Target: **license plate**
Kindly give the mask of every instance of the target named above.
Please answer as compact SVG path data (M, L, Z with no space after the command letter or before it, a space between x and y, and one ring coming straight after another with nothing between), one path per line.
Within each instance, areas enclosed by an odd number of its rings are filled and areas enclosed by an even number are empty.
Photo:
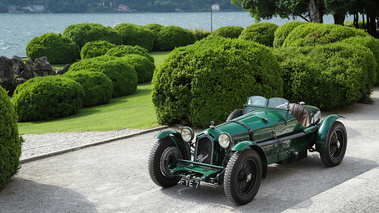
M199 180L195 180L191 179L182 178L180 182L181 182L181 185L192 188L199 188L200 184L200 181Z

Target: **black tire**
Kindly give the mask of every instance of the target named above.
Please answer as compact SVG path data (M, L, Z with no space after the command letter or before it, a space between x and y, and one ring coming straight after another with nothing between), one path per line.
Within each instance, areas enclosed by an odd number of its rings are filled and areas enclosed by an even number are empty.
M237 109L233 111L228 117L226 121L229 121L243 115L243 109Z
M169 170L169 168L174 168L176 165L176 160L180 158L181 153L177 148L172 140L163 140L161 139L154 145L150 153L149 158L148 168L150 176L154 183L164 188L170 187L175 185L179 182L180 178L172 174Z
M326 146L327 148L325 152L321 152L320 155L322 161L326 166L331 167L339 165L343 159L346 151L347 145L347 135L345 127L341 122L337 121L336 121L329 130L327 134L326 141L327 139Z
M234 203L238 205L243 205L253 200L259 189L261 183L262 175L262 163L259 155L255 150L247 149L240 152L235 152L229 161L226 168L224 179L224 190L227 197Z

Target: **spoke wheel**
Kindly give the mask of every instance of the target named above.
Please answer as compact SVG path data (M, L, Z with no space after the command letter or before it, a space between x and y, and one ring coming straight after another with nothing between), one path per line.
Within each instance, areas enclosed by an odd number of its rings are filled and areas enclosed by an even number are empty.
M248 149L243 151L234 153L230 160L228 164L225 172L225 176L224 189L227 196L232 202L238 205L242 205L247 203L254 199L255 196L259 189L261 181L262 173L262 165L261 160L258 154L254 150Z
M344 157L346 151L347 145L347 137L346 130L343 124L337 121L336 121L329 130L328 132L326 146L327 148L325 152L320 153L320 156L322 161L326 166L330 167L335 166L340 164Z

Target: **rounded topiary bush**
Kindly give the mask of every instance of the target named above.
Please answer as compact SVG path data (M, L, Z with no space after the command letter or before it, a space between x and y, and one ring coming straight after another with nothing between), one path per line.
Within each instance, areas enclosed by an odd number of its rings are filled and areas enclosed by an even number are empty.
M94 42L89 42L84 45L80 53L81 59L84 59L96 57L106 54L108 50L114 47L116 47L116 45L108 42L106 41L92 41Z
M308 104L317 106L324 110L328 110L337 109L354 103L358 101L365 102L369 101L370 90L373 85L376 78L376 63L373 59L373 54L368 48L356 45L353 46L339 43L324 45L318 45L314 47L289 47L275 50L276 55L284 71L282 75L284 82L284 97L288 99L292 102L297 102L304 101Z
M100 72L96 72L88 71L83 70L78 72L70 72L63 75L75 81L80 84L83 88L85 94L83 98L83 107L88 107L103 104L109 103L112 97L113 91L113 85L111 80L104 74Z
M155 70L153 80L153 88L152 97L159 123L164 124L173 124L177 123L194 125L204 127L209 125L212 120L217 124L224 122L228 116L234 109L239 108L245 103L247 97L254 95L261 95L269 98L282 96L282 89L281 68L270 50L265 46L249 41L245 41L237 39L228 39L220 37L210 37L197 42L193 45L185 47L178 48L171 52L165 62Z
M123 39L123 44L126 45L137 46L137 45L142 47L148 50L148 51L152 51L155 37L152 31L144 27L134 24L127 23L123 23L118 25L117 25L113 28L116 30L120 33Z
M307 24L309 22L291 21L293 22L288 22L278 28L277 29L274 34L274 37L273 46L277 48L282 46L284 41L291 32L294 29L298 26L303 24Z
M221 27L217 29L217 30L212 33L213 36L219 36L227 38L238 38L241 34L244 29L243 27L237 26L224 26L226 27Z
M18 130L17 123L17 118L14 107L8 96L6 91L1 87L0 88L0 136L0 189L6 184L17 171L19 167L19 160L21 153L21 143Z
M157 50L162 51L168 51L172 50L177 47L186 46L195 42L196 42L196 38L192 32L186 29L176 26L170 25L172 26L167 26L161 29L157 35L156 42L156 46Z
M45 56L48 58L49 63L56 64L73 63L78 56L79 48L75 43L68 38L54 33L47 33L40 36L35 37L27 44L26 51L27 56L33 60L40 57Z
M120 45L122 44L122 38L120 34L116 31L110 27L106 27L100 24L88 23L84 23L80 24L69 25L62 34L63 35L68 37L72 40L77 43L80 49L87 43L91 41L95 41L102 40L107 41L113 44Z
M337 42L344 40L344 39L356 36L367 36L369 35L362 30L354 29L349 27L345 27L340 25L328 24L309 23L307 24L300 25L293 29L287 37L283 43L283 47L292 46L312 46Z
M164 25L157 24L155 23L151 23L153 24L149 24L142 26L152 31L154 36L153 52L155 50L157 50L156 46L157 36L157 35L159 32L164 26Z
M141 83L150 82L152 78L155 68L155 66L150 60L143 56L134 54L130 54L130 55L125 56L129 64L133 66L137 73L138 81L138 83Z
M69 68L68 73L72 72L76 72L86 70L97 72L101 72L105 74L112 82L114 91L112 95L113 98L128 95L133 93L136 91L138 82L137 75L135 70L128 62L126 58L119 57L105 56L101 56L95 58L85 59L75 63Z
M376 83L378 86L379 82L379 39L376 39L370 36L366 36L364 37L358 36L360 37L353 37L343 40L342 43L351 44L361 45L366 47L370 49L373 53L375 60L376 61L378 65L377 70L377 76Z
M139 46L121 45L116 47L110 49L109 51L105 54L109 56L120 57L124 57L130 54L134 54L143 56L147 58L153 63L154 63L154 59L149 53L146 49Z
M64 117L78 113L82 105L84 93L83 88L76 81L60 76L47 76L43 77L39 77L33 78L22 84L17 87L13 96L13 101L20 121L38 121Z
M262 22L264 23L259 23L253 24L249 26L244 29L239 37L239 39L246 40L250 40L262 44L266 46L273 46L274 36L275 31L278 27L277 25L269 22Z

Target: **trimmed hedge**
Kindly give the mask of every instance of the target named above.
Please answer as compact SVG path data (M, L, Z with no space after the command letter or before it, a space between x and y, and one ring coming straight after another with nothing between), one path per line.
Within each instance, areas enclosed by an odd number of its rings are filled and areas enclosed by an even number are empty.
M8 96L6 91L1 87L0 88L0 137L0 189L5 186L5 184L9 182L12 176L17 173L17 171L19 168L19 160L21 153L21 141L19 135L17 124L17 118L14 107Z
M192 32L186 29L176 26L170 25L172 26L167 26L162 28L157 35L156 42L156 47L158 51L168 51L172 50L177 47L186 46L195 42L196 42L196 38Z
M108 78L112 80L113 86L114 91L112 95L113 98L127 95L132 94L136 91L138 82L137 75L135 69L128 63L127 59L120 57L105 56L101 56L95 58L85 59L75 63L69 68L68 73L72 72L76 72L86 70L97 72L101 72L105 74Z
M264 23L259 23L253 24L249 26L244 29L239 37L239 39L246 40L250 40L262 44L266 46L272 47L273 45L274 38L274 34L276 30L278 27L277 25L269 22L262 22Z
M106 41L92 41L94 42L89 42L85 44L81 50L80 55L82 60L83 59L92 58L97 57L103 55L105 55L108 50L114 47L116 47L116 45L108 42Z
M362 30L354 29L349 27L345 27L340 25L328 24L309 23L307 24L300 25L293 29L287 37L283 43L283 47L294 46L312 46L324 44L332 43L344 40L344 39L356 36L367 36L369 35Z
M298 26L304 24L308 24L308 22L292 21L293 22L288 22L278 28L277 29L274 34L274 37L273 46L278 48L281 47L282 47L283 43L287 37L292 31L294 29Z
M113 91L113 85L111 80L104 74L100 72L94 72L88 71L82 70L84 71L65 73L64 76L69 78L75 81L80 84L83 88L85 94L83 98L83 107L89 107L109 103L112 97Z
M72 40L77 43L80 49L87 43L93 41L97 41L102 40L107 41L113 44L120 45L122 44L122 38L120 34L116 31L110 27L106 27L100 24L88 23L84 23L80 24L76 24L67 26L62 34L63 35L68 37Z
M113 28L121 34L123 40L123 44L126 45L136 46L140 46L148 50L148 51L152 51L155 37L152 31L144 27L134 24L127 23L124 23L117 25Z
M135 70L136 70L138 79L138 83L140 83L151 82L155 68L155 66L150 60L143 56L134 54L132 54L125 56L125 57L130 65L132 65Z
M209 37L197 42L190 46L178 48L171 52L163 64L154 71L152 98L160 125L161 124L173 124L180 123L186 125L190 124L195 126L204 127L209 125L211 120L216 123L222 123L234 109L239 108L245 103L247 97L253 95L261 95L269 98L272 97L282 96L282 89L281 68L270 50L265 46L249 41L245 41L237 39L228 39L220 37Z
M157 24L155 23L151 23L153 24L149 24L142 26L152 31L154 36L153 52L154 51L158 49L156 47L157 35L159 32L164 26L164 25Z
M221 27L217 29L217 30L212 33L213 36L220 36L226 38L238 38L241 34L244 29L243 27L237 26L224 26L226 27Z
M33 60L40 57L45 56L48 58L49 63L54 64L61 64L70 63L74 62L76 58L78 58L79 47L72 41L68 37L62 36L59 34L51 33L47 33L40 36L35 37L27 44L26 51L27 56Z
M367 37L353 37L343 40L342 43L351 44L361 45L366 47L370 49L373 53L375 60L376 61L378 65L377 70L377 76L376 83L378 86L379 82L379 39L374 38L370 36L365 36Z
M149 53L146 49L139 46L122 45L109 49L105 55L117 57L124 57L130 54L135 54L143 56L147 58L153 63L154 63L154 59Z
M358 101L365 102L369 102L369 97L376 78L376 69L377 65L374 60L372 52L366 47L355 45L353 46L339 43L324 45L318 45L314 47L290 47L275 50L276 55L284 71L282 75L284 82L284 97L288 99L292 102L297 102L304 101L308 104L317 106L324 110L331 110L340 108L354 103Z
M76 81L60 76L46 76L44 77L39 77L33 78L22 84L17 87L13 96L13 101L20 121L38 121L64 117L78 113L82 105L82 99L84 95L83 88Z

